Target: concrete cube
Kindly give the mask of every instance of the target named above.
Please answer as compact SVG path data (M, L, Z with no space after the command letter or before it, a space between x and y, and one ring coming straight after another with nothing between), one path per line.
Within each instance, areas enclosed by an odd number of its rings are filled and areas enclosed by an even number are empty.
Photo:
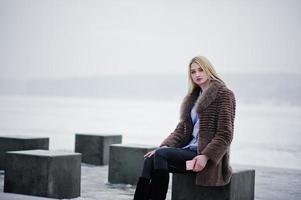
M41 149L48 150L49 148L49 138L47 137L40 137L24 136L17 135L13 136L0 136L0 170L4 170L5 166L5 153L8 151L15 151L26 150Z
M99 135L85 134L76 134L75 137L75 152L81 153L82 155L82 162L90 164L99 165L107 165L109 161L109 148L111 144L120 144L122 141L122 135L104 134Z
M196 179L196 175L192 173L186 174L174 173L172 180L172 200L188 200L186 199L202 200L254 200L255 175L255 170L247 169L240 169L238 170L234 170L233 175L229 184L225 186L210 187L206 186L199 186L195 184Z
M155 146L137 145L114 144L110 146L110 151L109 170L108 181L111 183L117 183L130 184L134 185L137 184L138 179L141 175L142 169L143 167L144 155L148 152L155 149Z
M26 151L17 151L7 152L5 156L6 164L4 182L4 192L23 194L63 199L64 198L74 198L80 196L81 170L81 154L41 150L28 150Z

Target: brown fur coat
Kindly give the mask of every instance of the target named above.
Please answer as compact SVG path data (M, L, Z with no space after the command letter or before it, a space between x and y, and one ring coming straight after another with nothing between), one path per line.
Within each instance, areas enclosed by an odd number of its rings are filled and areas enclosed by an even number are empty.
M198 155L202 154L208 156L209 159L204 169L196 174L196 185L211 186L217 186L229 184L232 173L232 170L229 161L230 144L232 140L233 136L235 109L236 104L233 92L224 85L216 81L211 81L209 86L199 97L200 88L197 88L185 97L182 104L181 109L180 121L174 131L162 142L161 146L165 145L171 147L176 147L180 148L186 145L191 139L193 130L193 126L190 115L190 111L196 102L197 106L197 112L200 117L200 129L198 147Z

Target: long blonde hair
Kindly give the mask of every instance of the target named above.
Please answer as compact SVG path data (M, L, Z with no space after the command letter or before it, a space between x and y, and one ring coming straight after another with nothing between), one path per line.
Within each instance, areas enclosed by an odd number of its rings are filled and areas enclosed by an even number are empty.
M191 64L194 63L198 64L206 73L212 79L210 80L215 80L225 85L224 81L222 80L216 72L212 65L209 61L205 56L196 56L198 57L194 57L190 62L188 68L188 86L189 84L188 92L191 93L195 88L199 87L198 85L194 83L191 77Z

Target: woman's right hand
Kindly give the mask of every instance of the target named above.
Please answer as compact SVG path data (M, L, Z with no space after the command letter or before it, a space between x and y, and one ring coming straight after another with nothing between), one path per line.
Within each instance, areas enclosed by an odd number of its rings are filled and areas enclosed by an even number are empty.
M153 150L149 152L144 155L144 158L147 158L153 156L155 153L156 149L154 150ZM159 148L163 148L168 146L162 146Z
M144 155L144 158L147 158L153 156L156 150L153 150L149 152Z

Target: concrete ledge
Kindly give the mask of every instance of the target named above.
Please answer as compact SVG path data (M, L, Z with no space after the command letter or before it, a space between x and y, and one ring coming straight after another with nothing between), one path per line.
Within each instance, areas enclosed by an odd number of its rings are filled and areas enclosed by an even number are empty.
M114 144L110 146L110 151L109 170L108 181L111 183L115 183L130 184L134 185L137 184L138 179L141 174L143 165L144 157L143 157L147 152L152 150L156 148L155 146L137 145Z
M82 162L89 164L100 165L107 165L109 161L109 148L111 144L120 144L122 141L122 135L104 134L95 135L89 134L76 134L75 137L75 152L81 153L82 155Z
M4 170L5 166L5 153L8 151L15 151L26 150L41 149L48 150L49 148L49 138L47 137L39 137L21 136L16 135L14 136L0 136L0 170Z
M23 194L63 199L61 198L74 198L80 196L81 168L81 155L78 153L72 153L38 150L30 150L26 151L14 151L6 153L6 164L4 182L4 192Z
M232 178L230 184L225 186L213 187L197 186L195 183L196 174L173 174L172 185L172 200L186 200L190 199L199 200L254 200L255 175L255 170L243 169L234 170Z

